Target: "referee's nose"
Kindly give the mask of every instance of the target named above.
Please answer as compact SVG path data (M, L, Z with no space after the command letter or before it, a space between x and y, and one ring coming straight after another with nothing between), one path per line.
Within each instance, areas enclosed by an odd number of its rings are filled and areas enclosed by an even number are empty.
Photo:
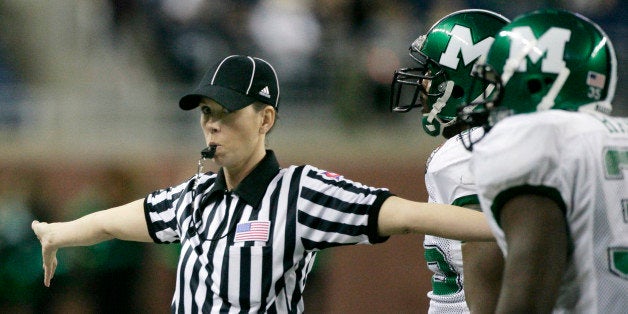
M223 119L228 113L228 112L224 107L217 103L213 101L207 102L201 102L201 125L205 132L210 133L214 133L218 131L220 127L220 123Z
M206 133L210 134L214 134L219 131L219 123L220 119L212 118L203 121L202 126Z

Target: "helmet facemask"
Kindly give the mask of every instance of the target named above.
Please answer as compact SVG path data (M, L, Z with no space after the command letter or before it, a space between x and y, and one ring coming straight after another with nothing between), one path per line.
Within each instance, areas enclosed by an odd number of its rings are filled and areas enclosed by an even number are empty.
M418 63L418 67L408 68L402 68L395 71L392 83L392 90L390 102L392 112L407 112L414 108L420 108L424 107L423 101L428 97L438 97L443 93L437 94L431 94L426 90L426 86L432 85L428 82L424 82L424 80L431 81L440 76L444 76L444 72L438 63L427 56L419 50L425 36L423 35L415 40L409 49L411 58Z
M474 79L471 84L469 90L474 91L480 88L480 96L475 99L470 99L470 95L474 94L473 92L469 93L466 103L460 106L457 113L460 123L467 125L469 128L474 127L482 127L484 131L481 137L475 138L471 138L471 132L460 133L460 138L465 148L471 151L474 144L481 140L497 121L511 114L511 110L499 106L503 97L503 86L501 76L489 65L479 61L474 66L471 75Z
M467 102L458 108L458 116L462 122L471 127L484 127L487 131L495 124L489 113L497 109L503 96L503 86L500 75L488 64L476 63L473 68L471 75L474 79L471 84L469 90L473 91L479 89L480 97L473 99L467 98ZM469 93L471 96L473 93Z
M418 67L408 68L403 68L396 70L393 77L391 99L390 103L392 112L407 112L414 108L422 108L423 112L422 124L424 131L430 135L435 136L439 135L441 129L453 124L454 120L445 120L438 116L438 115L451 95L453 88L453 82L446 80L445 72L441 65L436 61L424 54L420 49L425 39L425 35L422 35L414 41L410 48L410 57L418 63Z

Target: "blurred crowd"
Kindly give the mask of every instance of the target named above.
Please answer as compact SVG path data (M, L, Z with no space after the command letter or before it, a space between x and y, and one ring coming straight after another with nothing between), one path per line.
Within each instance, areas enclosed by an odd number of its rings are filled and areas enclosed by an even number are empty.
M408 45L438 19L448 13L462 8L482 8L497 11L510 18L533 9L543 7L559 7L582 13L601 25L614 43L619 61L619 87L626 72L625 52L627 47L625 2L617 0L531 0L509 4L494 0L369 0L117 0L84 2L83 1L48 1L68 7L62 12L75 12L79 17L55 17L56 22L66 18L76 21L70 26L91 28L81 47L69 46L66 50L83 49L94 52L97 42L106 41L113 55L131 45L157 89L171 91L171 86L189 87L203 75L208 65L228 54L248 54L265 58L275 65L282 81L282 103L314 111L322 104L328 106L340 123L349 128L385 119L388 108L389 86L395 68L409 64ZM0 159L0 312L30 313L69 312L78 308L83 312L136 313L151 307L135 297L152 282L145 282L147 265L164 268L164 278L153 277L153 281L173 281L168 271L175 261L167 258L170 249L149 249L147 245L112 241L88 248L77 248L59 253L60 265L51 291L43 287L39 243L30 230L31 220L65 220L142 197L142 193L157 186L148 183L136 189L134 171L112 165L78 168L69 173L65 170L51 169ZM7 147L21 139L13 136L34 121L33 116L42 111L50 113L49 105L32 100L43 99L42 85L59 83L63 78L78 86L88 68L57 77L45 73L55 71L54 67L43 67L37 56L55 53L37 50L37 46L28 45L28 36L43 36L28 32L37 20L32 20L34 4L20 1L1 1L0 6L0 142ZM627 116L626 92L618 87L614 114ZM175 124L180 116L173 114L165 117ZM53 35L76 29L52 29ZM118 78L123 81L135 71L125 68L129 72ZM164 291L167 305L173 291ZM128 124L128 129L137 128L141 122ZM106 88L103 98L113 99ZM88 10L91 18L79 18ZM101 110L116 110L114 106ZM160 265L155 259L166 261ZM79 107L68 107L70 112ZM113 85L119 82L103 82Z
M316 96L333 103L341 120L349 124L388 110L389 87L392 72L401 65L410 65L407 56L409 43L432 24L447 13L466 8L481 8L496 11L510 18L522 13L544 6L555 6L581 13L599 23L607 32L621 53L626 45L626 12L620 1L601 1L533 0L506 6L503 1L485 0L424 1L418 0L387 1L365 0L295 0L179 1L175 0L141 1L111 0L116 35L125 32L146 35L152 51L147 54L159 59L154 61L163 66L159 75L167 80L173 78L188 85L198 81L209 64L227 54L238 53L261 56L275 64L282 80L284 96L290 98L296 104L306 105L309 97Z
M54 18L74 21L66 27L86 28L84 40L77 49L94 50L99 42L109 42L111 56L124 47L131 47L140 58L158 89L181 85L188 88L202 76L208 65L225 55L237 53L263 57L275 65L282 81L283 102L298 106L325 104L332 107L341 123L364 124L375 114L387 111L391 73L401 65L410 65L407 51L409 43L439 18L452 11L467 8L482 8L497 11L510 18L533 9L543 7L559 7L582 13L602 26L614 42L620 60L625 60L623 52L626 45L626 7L618 0L569 1L565 0L532 0L509 5L502 1L484 0L423 1L417 0L257 0L212 1L200 0L109 0L86 3L68 1L58 2L69 8L59 12L76 16ZM4 1L0 6L0 16L5 23L0 32L0 129L9 133L31 119L20 103L32 100L28 96L29 87L42 85L42 71L48 70L38 64L36 52L28 51L36 47L26 45L30 21L21 21L32 16L21 12L36 9L19 1ZM618 89L617 102L627 99L622 89ZM48 55L55 53L44 48L39 54ZM625 72L625 62L620 62L620 74ZM126 63L116 56L111 62ZM627 113L626 109L618 108L618 113ZM178 115L169 115L175 121ZM72 29L67 32L81 32Z

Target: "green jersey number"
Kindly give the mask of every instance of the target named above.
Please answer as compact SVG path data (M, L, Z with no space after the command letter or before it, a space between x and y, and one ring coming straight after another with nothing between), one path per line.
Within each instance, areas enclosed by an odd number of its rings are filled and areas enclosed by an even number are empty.
M446 295L455 293L461 291L462 289L460 274L451 268L444 254L438 246L425 246L425 258L430 269L437 267L442 276L434 275L432 277L432 292L436 295Z
M613 180L620 180L624 178L622 170L628 169L628 148L606 147L604 151L604 160L606 172L606 178Z
M604 161L606 178L610 180L624 180L623 170L628 170L628 148L624 147L606 147L604 150ZM609 265L611 272L620 277L628 280L628 248L624 247L612 247L608 249ZM624 223L628 223L628 199L622 199L620 205L624 220Z

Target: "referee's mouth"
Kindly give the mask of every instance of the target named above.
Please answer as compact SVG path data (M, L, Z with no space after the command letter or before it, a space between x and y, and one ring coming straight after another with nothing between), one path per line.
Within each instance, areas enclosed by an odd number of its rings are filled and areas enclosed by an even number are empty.
M221 145L215 142L210 142L208 146L209 147L215 146L213 147L215 147L214 151L217 152L217 151L221 146Z

